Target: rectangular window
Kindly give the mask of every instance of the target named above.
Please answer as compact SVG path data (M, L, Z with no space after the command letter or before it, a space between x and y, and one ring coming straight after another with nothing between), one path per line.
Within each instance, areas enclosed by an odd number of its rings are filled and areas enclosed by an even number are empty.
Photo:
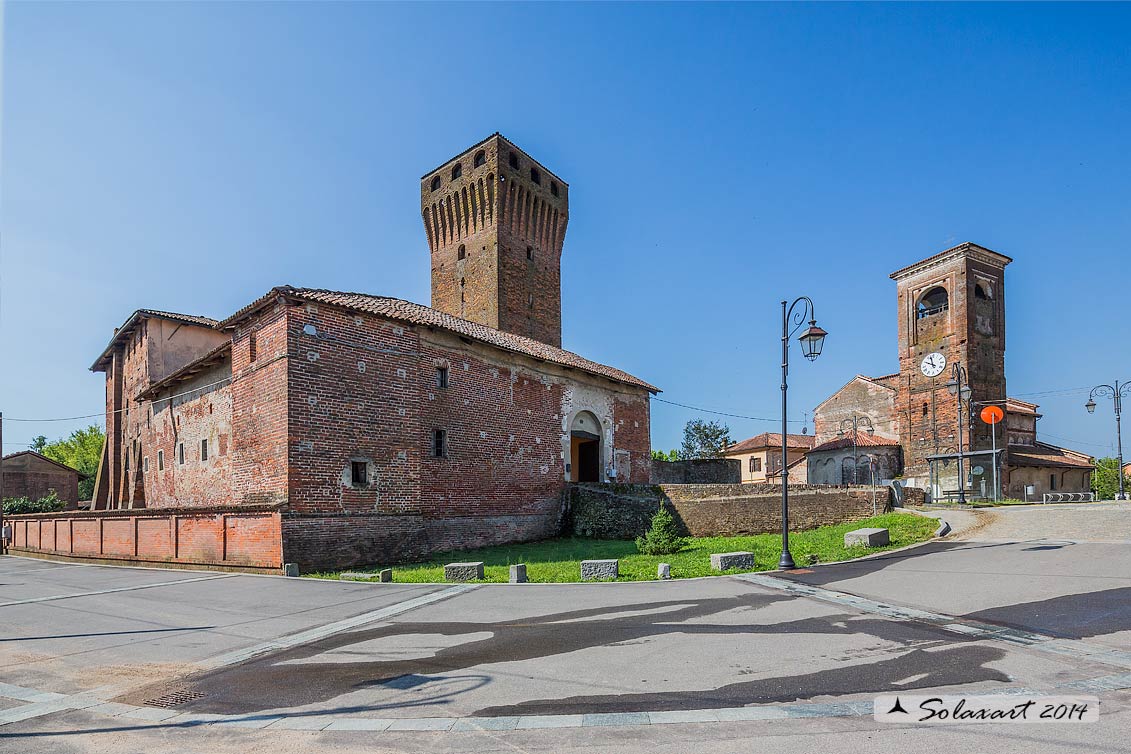
M447 453L446 436L446 431L442 429L435 429L433 432L433 456L438 457L446 457Z
M176 453L177 451L177 463L180 465L184 465L185 461L184 443L182 442L177 444Z
M1057 487L1057 483L1056 474L1050 474L1050 491L1056 491Z
M159 450L157 455L157 459L158 471L164 471L164 457L163 450Z
M449 376L447 367L436 367L436 387L440 389L444 389L448 387L448 382Z
M256 333L252 332L249 336L249 361L253 362L256 361L257 355L257 340Z
M752 466L752 471L758 472L762 471L762 458L751 458Z
M149 474L149 458L144 456L143 461L143 473Z
M127 453L125 457L125 465L124 467L126 472L128 473L130 469L130 455L127 451Z
M201 461L207 461L209 456L209 448L207 439L201 439Z
M367 477L367 463L364 461L353 461L351 464L351 483L355 486L364 486L368 484Z

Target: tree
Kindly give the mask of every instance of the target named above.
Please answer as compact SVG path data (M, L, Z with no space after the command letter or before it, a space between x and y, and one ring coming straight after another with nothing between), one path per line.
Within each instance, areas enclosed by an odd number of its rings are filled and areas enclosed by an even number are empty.
M1092 481L1092 488L1098 500L1112 500L1119 491L1119 481L1120 467L1118 458L1106 458L1096 459L1096 466ZM1126 490L1131 490L1131 477L1124 475L1124 486Z
M87 478L79 480L79 497L83 500L92 499L94 483L105 439L104 431L98 425L91 425L85 428L76 430L67 438L43 444L42 449L37 451L49 458L77 470Z
M672 462L680 460L679 452L675 448L666 453L661 450L652 450L652 456L653 460Z
M34 438L30 446L31 450L38 453L42 453L47 444L47 439L44 435L40 435Z
M720 458L724 449L731 444L728 427L713 421L706 422L701 419L687 421L684 431L684 440L678 456L682 459L697 459Z

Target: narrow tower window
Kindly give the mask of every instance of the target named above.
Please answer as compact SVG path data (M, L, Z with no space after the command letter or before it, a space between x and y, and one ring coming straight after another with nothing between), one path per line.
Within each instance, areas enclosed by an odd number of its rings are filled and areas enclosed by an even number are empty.
M473 163L473 167L480 167L486 163L485 152L481 150L475 155Z
M462 163L456 163L453 167L451 173L451 179L454 180L462 176Z
M533 183L540 185L541 183L541 176L539 171L535 168L531 168L530 173L530 177Z
M458 260L462 260L466 258L466 249L465 245L461 244L458 249Z
M555 197L559 196L559 189L558 185L555 181L551 181L550 187L551 193Z
M528 260L532 260L533 258L533 250L532 246L527 246L526 251L526 256Z
M517 155L513 151L508 154L508 163L510 167L517 170L519 167L519 161Z
M432 180L431 185L431 191L436 191L440 189L441 183L441 179L439 176L435 176Z

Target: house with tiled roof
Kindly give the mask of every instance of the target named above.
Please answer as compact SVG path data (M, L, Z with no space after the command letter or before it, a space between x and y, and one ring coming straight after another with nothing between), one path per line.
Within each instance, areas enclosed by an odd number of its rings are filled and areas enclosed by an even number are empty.
M384 295L278 285L223 319L139 308L117 329L91 369L105 374L107 439L96 484L95 511L179 511L163 532L136 527L135 558L237 567L248 566L267 551L307 569L396 562L438 552L556 535L563 520L562 493L567 482L650 481L650 400L658 387L621 369L588 359L561 347L561 256L568 217L568 184L496 133L421 178L421 211L432 277L431 307ZM169 535L168 528L192 520L183 510L201 511L192 536Z
M741 466L741 482L746 483L763 483L772 482L776 476L779 480L782 467L782 433L765 432L727 447L723 452L723 457L739 461ZM790 479L797 477L799 482L804 482L804 468L797 465L804 460L805 452L813 446L814 437L804 434L787 434L786 439L786 466L790 466Z

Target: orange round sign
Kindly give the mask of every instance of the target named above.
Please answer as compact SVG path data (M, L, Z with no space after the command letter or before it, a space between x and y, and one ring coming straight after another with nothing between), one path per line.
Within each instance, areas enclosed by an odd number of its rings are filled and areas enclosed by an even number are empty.
M980 417L984 423L993 425L999 423L1004 417L1004 412L999 406L991 405L983 408L980 413Z

